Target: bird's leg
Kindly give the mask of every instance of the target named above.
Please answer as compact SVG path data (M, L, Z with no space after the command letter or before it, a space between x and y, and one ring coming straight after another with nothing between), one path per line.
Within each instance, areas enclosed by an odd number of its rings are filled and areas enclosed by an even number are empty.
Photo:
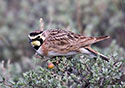
M43 57L42 62L45 62L49 60L50 59L52 58L49 57Z
M40 53L35 53L35 55L33 55L37 58L39 58L43 61L41 62L45 62L50 59L50 57L46 57L39 54Z

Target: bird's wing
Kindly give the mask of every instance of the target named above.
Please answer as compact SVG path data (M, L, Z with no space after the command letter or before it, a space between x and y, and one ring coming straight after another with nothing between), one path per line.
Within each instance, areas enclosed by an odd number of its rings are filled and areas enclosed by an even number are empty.
M83 35L77 34L69 31L61 30L49 30L52 32L50 32L48 40L54 40L59 42L63 41L63 40L68 42L73 45L82 46L80 45L84 46L94 44L92 43L96 42L97 39L94 37L87 37Z
M73 32L62 30L49 30L51 31L48 37L47 36L43 44L41 45L44 46L47 51L52 51L60 53L66 53L72 51L79 51L79 48L89 45L90 45L96 42L106 39L108 37L99 37L101 38L97 37L99 38L93 37L88 37L78 34L73 33Z
M69 38L68 34L66 33L62 33L57 35L51 36L49 36L47 37L42 45L43 46L47 47L45 48L49 50L47 51L52 51L60 53L66 53L72 51L76 51L78 47L77 45L76 47L76 40L74 39Z
M109 36L105 36L97 37L92 37L80 36L79 40L78 41L78 42L80 46L81 47L85 46L90 45L97 42L110 38Z

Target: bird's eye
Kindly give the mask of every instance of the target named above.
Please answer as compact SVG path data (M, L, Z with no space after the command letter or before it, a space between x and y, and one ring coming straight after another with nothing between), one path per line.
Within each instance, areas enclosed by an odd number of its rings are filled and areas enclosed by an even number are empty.
M31 33L28 35L33 36L38 35L35 33Z
M40 36L38 36L37 39L40 39Z

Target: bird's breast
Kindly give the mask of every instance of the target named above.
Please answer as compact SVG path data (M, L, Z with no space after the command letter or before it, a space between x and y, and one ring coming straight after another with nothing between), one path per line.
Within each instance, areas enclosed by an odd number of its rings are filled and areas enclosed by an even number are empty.
M67 53L61 53L53 51L49 51L48 54L48 56L68 56L75 55L79 52L73 51L71 51Z
M41 55L44 56L48 56L48 49L44 46L40 46L40 47L36 52Z

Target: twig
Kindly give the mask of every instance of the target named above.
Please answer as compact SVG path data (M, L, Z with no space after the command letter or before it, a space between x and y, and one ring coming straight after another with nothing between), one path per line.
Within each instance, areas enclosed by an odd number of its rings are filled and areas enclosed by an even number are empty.
M40 30L43 31L44 29L44 23L42 18L40 18Z

